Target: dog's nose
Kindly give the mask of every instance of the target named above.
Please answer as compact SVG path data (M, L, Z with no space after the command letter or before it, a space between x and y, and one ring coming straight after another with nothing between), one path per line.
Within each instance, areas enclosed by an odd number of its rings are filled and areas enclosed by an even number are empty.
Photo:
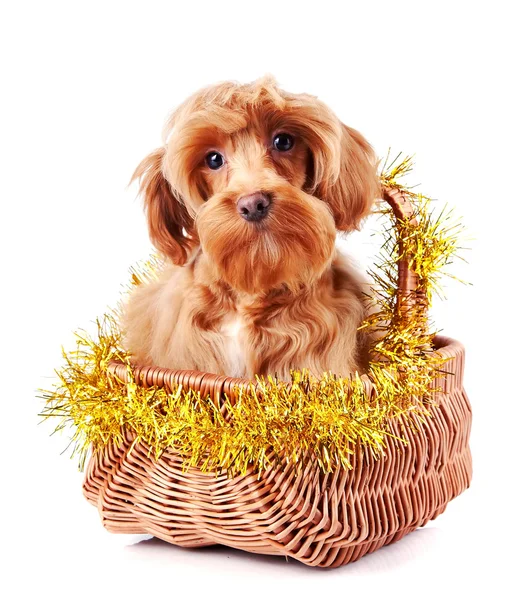
M270 196L262 192L257 192L240 198L238 199L237 206L238 211L242 218L248 221L260 221L267 216L271 202Z

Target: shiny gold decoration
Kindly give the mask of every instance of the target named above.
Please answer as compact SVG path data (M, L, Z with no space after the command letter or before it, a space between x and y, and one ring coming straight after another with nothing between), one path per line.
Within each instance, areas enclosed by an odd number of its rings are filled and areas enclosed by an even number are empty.
M439 291L439 275L456 253L461 226L451 220L444 210L436 219L430 213L430 200L401 185L400 179L411 170L411 158L384 166L381 178L384 187L404 191L416 208L413 217L398 221L389 207L381 206L379 211L390 223L384 230L384 242L379 262L372 271L374 311L362 326L374 334L373 356L368 373L343 379L329 373L316 380L306 371L294 372L291 386L270 377L261 378L247 391L238 390L236 400L224 405L223 413L209 397L201 398L196 391L146 389L131 380L126 384L107 372L107 366L111 360L123 361L130 368L129 356L121 347L117 310L99 320L95 337L81 331L76 334L77 348L63 353L64 366L57 371L59 382L53 390L41 392L46 404L42 416L60 418L57 430L73 426L72 443L83 467L88 447L99 449L111 441L120 443L128 427L135 435L135 442L143 441L157 460L166 449L173 449L184 457L184 467L195 465L206 471L225 469L231 474L244 473L250 463L263 470L277 459L298 463L305 454L313 454L324 471L328 472L338 465L351 468L354 449L360 444L377 454L383 451L391 435L388 421L400 417L405 421L410 413L428 418L428 406L432 399L433 381L442 371L443 360L434 350L426 311L434 293ZM418 275L418 288L413 303L400 296L397 285L398 277L397 260L404 258ZM155 257L132 271L131 286L150 280L161 268L162 260ZM369 381L373 384L374 393L368 395Z

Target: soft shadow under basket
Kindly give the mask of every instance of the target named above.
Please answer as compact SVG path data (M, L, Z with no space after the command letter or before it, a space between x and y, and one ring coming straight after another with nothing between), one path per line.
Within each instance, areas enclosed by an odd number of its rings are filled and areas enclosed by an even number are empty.
M85 497L98 508L104 526L111 532L152 535L178 546L195 547L219 544L255 553L292 557L310 566L333 567L344 565L397 540L441 514L449 502L469 486L473 470L468 442L471 424L471 408L463 387L464 349L461 343L438 335L433 342L439 354L447 359L446 369L451 375L434 380L434 404L429 407L431 418L415 419L404 428L401 418L389 423L389 430L407 443L392 438L380 457L359 446L351 457L351 469L339 467L328 473L323 472L314 460L302 464L299 470L282 463L258 472L250 468L246 474L232 478L226 473L207 473L194 466L183 471L183 457L168 449L156 460L150 457L147 445L136 441L128 428L123 445L111 443L92 454L87 466L84 487ZM152 367L138 367L133 372L138 385L199 390L221 405L232 400L236 386L248 386L252 382L193 371L176 371ZM399 261L399 290L414 295L416 278L406 262ZM384 195L397 217L410 214L411 208L406 197L399 193L389 192ZM113 363L108 369L126 382L126 365ZM366 379L369 394L373 384Z

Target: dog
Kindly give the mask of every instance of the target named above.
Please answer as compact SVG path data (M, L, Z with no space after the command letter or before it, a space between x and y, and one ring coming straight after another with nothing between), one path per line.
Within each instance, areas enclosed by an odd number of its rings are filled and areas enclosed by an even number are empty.
M368 343L359 328L366 314L365 279L335 247L336 233L357 230L380 193L376 157L370 145L360 133L342 123L326 105L312 95L288 93L279 88L273 77L266 77L249 84L226 82L208 87L191 96L171 116L164 130L164 145L142 161L131 178L140 180L151 241L167 262L156 281L135 288L124 308L122 324L125 345L135 364L201 371L242 378L271 375L290 381L291 371L306 368L316 377L328 371L343 376L366 369Z

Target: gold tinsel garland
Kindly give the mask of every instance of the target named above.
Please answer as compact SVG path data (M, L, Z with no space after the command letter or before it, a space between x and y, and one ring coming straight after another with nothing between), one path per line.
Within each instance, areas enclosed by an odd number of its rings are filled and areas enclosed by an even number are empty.
M374 311L362 326L376 333L373 349L374 360L365 376L356 375L343 379L329 373L316 380L305 371L294 372L291 387L271 377L257 378L258 385L246 391L239 390L236 402L226 402L222 411L207 397L201 398L198 392L178 389L172 392L156 388L147 389L135 384L131 375L126 385L107 371L110 360L123 361L131 374L129 355L122 349L117 310L98 320L95 338L84 332L76 333L77 348L64 354L64 366L56 371L59 381L52 390L41 392L46 404L42 416L61 418L55 430L74 427L71 441L83 467L89 446L97 450L112 442L120 445L128 429L134 434L134 442L143 441L157 460L168 447L183 455L185 468L194 464L207 472L225 469L232 474L244 473L251 463L258 469L267 467L271 460L299 461L306 454L315 456L322 469L327 472L340 465L351 469L351 455L359 443L378 455L383 449L390 434L389 420L413 414L428 417L428 405L432 398L434 379L440 375L444 361L433 349L426 308L430 306L433 292L439 291L438 278L458 249L457 239L462 227L443 212L435 219L430 213L430 199L400 184L400 178L411 170L411 158L382 167L382 186L403 191L414 205L414 217L398 221L390 208L382 205L379 211L388 221L379 262L372 271ZM418 277L418 293L424 301L413 306L400 301L397 285L397 260L406 256ZM133 271L131 285L139 285L157 274L162 262L156 257Z

